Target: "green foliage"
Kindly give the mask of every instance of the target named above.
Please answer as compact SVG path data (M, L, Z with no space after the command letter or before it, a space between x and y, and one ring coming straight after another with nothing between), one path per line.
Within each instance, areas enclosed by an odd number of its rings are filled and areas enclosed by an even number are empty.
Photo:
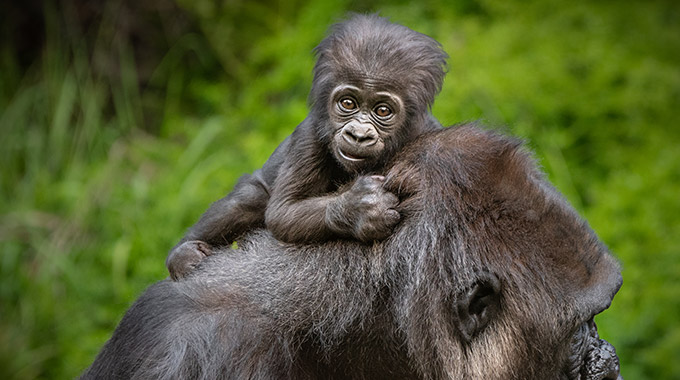
M680 155L677 111L680 107L680 8L669 2L574 2L470 1L376 2L369 6L357 1L330 2L296 1L226 2L180 0L180 4L198 26L176 39L145 80L140 78L141 57L129 41L118 41L109 56L116 75L103 75L92 54L110 43L106 20L118 17L117 6L106 6L98 37L89 41L84 33L68 29L69 9L47 8L47 43L39 59L25 69L15 57L16 45L0 48L0 129L2 136L0 187L0 378L73 378L89 364L128 306L147 285L166 276L164 255L209 204L229 190L240 174L258 168L278 144L307 115L306 98L311 82L312 50L330 24L350 11L374 11L437 38L450 56L450 73L432 112L445 124L479 119L527 139L556 186L564 192L623 263L624 285L610 309L598 318L601 334L618 348L624 377L635 379L680 379L680 325L680 260Z

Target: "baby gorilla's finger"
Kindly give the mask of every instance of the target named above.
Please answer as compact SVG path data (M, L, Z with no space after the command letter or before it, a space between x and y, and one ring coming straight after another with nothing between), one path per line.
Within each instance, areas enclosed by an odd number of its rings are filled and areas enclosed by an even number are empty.
M353 189L364 191L370 191L375 192L381 189L384 177L379 176L360 176L355 182ZM379 177L375 179L374 177Z
M393 209L389 209L386 211L385 218L386 224L389 226L393 226L399 222L401 218L399 212Z
M382 195L382 201L387 208L394 208L399 202L399 200L397 196L392 193L388 192L384 192Z

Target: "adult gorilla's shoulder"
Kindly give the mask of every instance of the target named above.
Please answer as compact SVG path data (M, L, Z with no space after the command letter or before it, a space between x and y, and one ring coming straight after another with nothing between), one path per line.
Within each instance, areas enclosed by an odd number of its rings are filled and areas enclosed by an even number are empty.
M468 124L422 135L399 154L387 175L386 187L401 198L403 220L387 240L370 245L349 241L331 241L319 244L295 245L280 243L264 230L250 235L238 250L208 257L192 275L180 282L164 281L150 287L131 308L83 378L325 378L452 378L529 379L533 378L602 379L618 377L618 361L611 346L599 338L592 317L606 308L622 282L618 265L594 233L544 177L521 141Z

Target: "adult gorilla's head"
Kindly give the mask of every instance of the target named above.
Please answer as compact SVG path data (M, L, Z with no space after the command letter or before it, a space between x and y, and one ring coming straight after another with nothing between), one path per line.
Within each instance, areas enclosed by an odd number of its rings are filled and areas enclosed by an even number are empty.
M590 228L545 180L532 159L516 140L468 125L422 135L399 154L389 172L386 187L401 197L403 221L386 241L369 245L351 241L330 241L322 244L294 245L280 243L265 231L254 234L240 244L238 250L210 256L185 281L162 281L152 287L132 306L84 378L161 378L224 379L259 378L330 379L555 379L603 380L619 378L618 360L611 345L599 339L592 317L607 308L621 284L620 268Z
M347 171L354 172L365 171L392 158L393 154L405 143L421 133L423 127L428 125L429 110L436 95L441 89L446 69L446 54L438 42L429 37L375 15L356 15L346 21L331 28L331 33L315 49L317 56L310 98L312 106L312 116L316 120L320 139L328 145L335 158Z
M436 134L424 136L411 144L391 169L386 188L402 195L404 220L386 252L397 265L391 277L397 279L395 311L399 328L405 332L410 354L426 377L460 379L616 379L619 375L619 363L612 346L598 337L593 317L607 308L622 282L618 265L591 229L545 179L532 158L519 141L471 126L462 126Z

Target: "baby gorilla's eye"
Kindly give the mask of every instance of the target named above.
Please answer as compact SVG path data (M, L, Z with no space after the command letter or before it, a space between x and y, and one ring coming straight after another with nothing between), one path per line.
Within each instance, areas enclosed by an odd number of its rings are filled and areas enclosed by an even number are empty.
M388 117L392 114L392 110L388 107L384 105L379 105L381 106L376 107L374 111L376 115L377 115L382 118L384 118Z
M345 110L353 110L357 108L356 102L352 99L347 97L346 98L342 98L339 102L340 106Z

